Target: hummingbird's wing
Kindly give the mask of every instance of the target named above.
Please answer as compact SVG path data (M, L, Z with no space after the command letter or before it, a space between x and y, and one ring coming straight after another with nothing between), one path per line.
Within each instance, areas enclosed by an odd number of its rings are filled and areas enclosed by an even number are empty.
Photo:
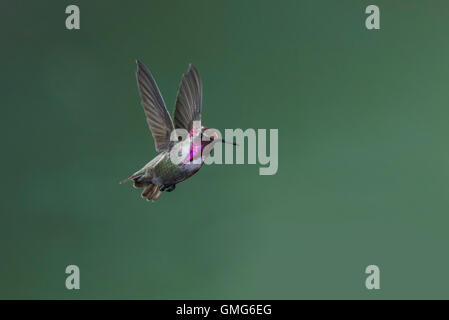
M159 152L169 149L171 143L170 139L170 135L174 128L172 120L168 112L163 99L155 81L152 76L150 71L146 68L144 64L137 60L137 70L136 75L138 88L141 98L141 102L145 112L147 122L152 133L154 139L156 150Z
M185 129L189 132L191 131L194 120L201 121L202 95L202 84L197 70L194 66L190 64L188 70L183 76L178 93L177 98L174 116L174 120L175 128L181 128Z

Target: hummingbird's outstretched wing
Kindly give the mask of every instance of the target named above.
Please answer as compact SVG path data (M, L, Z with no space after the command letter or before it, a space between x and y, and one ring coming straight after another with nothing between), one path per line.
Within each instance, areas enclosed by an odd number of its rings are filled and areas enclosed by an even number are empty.
M182 128L190 132L192 128L193 120L201 121L202 95L202 84L197 70L194 66L190 64L188 70L183 76L178 93L177 98L174 116L174 120L175 128Z
M141 98L141 102L145 112L147 122L152 133L154 139L156 150L159 152L169 149L171 143L170 139L170 135L174 128L172 120L168 112L163 99L155 81L152 76L150 71L146 68L144 64L137 60L137 70L136 75L138 88Z

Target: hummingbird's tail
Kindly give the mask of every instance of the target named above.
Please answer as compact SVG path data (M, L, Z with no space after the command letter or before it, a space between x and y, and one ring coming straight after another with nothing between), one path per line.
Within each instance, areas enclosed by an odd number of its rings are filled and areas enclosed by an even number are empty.
M159 198L162 193L162 191L160 191L157 185L151 184L146 186L141 195L143 199L144 198L146 198L148 200L155 201Z
M145 181L144 176L143 174L135 174L130 177L120 182L120 184L133 180L133 186L136 188L144 188L144 189L141 194L142 198L146 198L148 200L155 201L159 198L162 193L157 185L150 183L152 182Z

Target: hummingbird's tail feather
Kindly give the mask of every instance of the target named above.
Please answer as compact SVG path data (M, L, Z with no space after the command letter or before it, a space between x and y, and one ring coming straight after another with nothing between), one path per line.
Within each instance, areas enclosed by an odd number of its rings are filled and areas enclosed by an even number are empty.
M156 201L160 196L162 193L159 189L157 185L151 184L146 186L141 195L143 199L144 198L146 198L148 200Z
M141 172L137 172L139 173L136 173L130 176L130 177L119 182L119 184L122 184L128 182L132 180L134 180L142 176L143 174Z
M126 179L119 182L119 184L122 184L127 182L133 179L131 178L133 177L130 177Z
M156 194L154 196L153 194L152 200L153 202L157 200L160 196L162 193L162 191L158 190Z
M125 183L129 181L133 180L133 186L136 188L144 188L144 189L141 194L142 198L146 198L148 200L155 201L159 198L162 193L157 185L153 184L142 173L136 173L130 177L120 182L121 183Z
M135 179L134 180L133 184L134 188L141 188L146 186L147 185L143 182L140 182Z

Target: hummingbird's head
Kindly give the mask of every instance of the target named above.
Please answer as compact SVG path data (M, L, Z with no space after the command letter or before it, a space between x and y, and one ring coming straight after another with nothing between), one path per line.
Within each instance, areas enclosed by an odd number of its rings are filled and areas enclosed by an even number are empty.
M220 138L220 136L217 131L214 130L204 126L202 126L201 129L201 137L202 145L205 146L210 144L214 144L218 142L226 143L230 144L237 145L236 143L228 141L225 140Z
M220 136L217 131L201 125L201 130L197 129L192 129L189 134L191 143L189 156L184 160L184 164L188 163L194 159L201 157L203 160L210 155L210 154L216 142L230 143L228 144L238 145L235 143L226 141L220 138ZM198 137L201 144L198 144L195 142Z

